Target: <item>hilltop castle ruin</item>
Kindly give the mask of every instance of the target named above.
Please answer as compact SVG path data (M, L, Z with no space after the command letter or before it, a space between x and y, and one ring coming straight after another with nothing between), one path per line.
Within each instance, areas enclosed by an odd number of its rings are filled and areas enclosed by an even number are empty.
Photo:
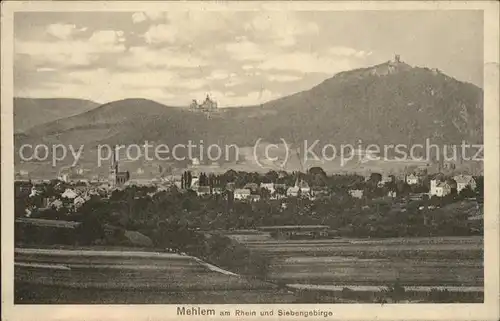
M216 102L211 99L210 98L208 94L207 95L205 99L202 104L198 104L197 100L195 99L194 98L189 108L192 111L208 112L212 112L217 111L218 107L217 102Z

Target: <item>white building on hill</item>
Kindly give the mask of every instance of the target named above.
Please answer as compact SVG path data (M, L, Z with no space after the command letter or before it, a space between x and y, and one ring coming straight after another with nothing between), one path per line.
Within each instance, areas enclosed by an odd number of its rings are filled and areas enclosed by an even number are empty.
M309 197L311 194L311 189L306 181L297 179L294 186L287 189L287 196L290 197L296 197L300 195L302 197Z
M434 179L430 181L430 188L429 195L432 196L443 197L451 193L452 189L451 185L446 182L439 181L439 180Z
M62 193L61 197L64 198L73 199L77 197L79 195L73 190L68 188Z
M470 175L458 175L453 178L457 184L457 193L461 193L459 192L464 189L468 186L473 190L475 190L476 186L476 182L474 178Z
M245 200L249 198L251 194L251 190L249 189L235 189L234 192L234 199L239 200Z

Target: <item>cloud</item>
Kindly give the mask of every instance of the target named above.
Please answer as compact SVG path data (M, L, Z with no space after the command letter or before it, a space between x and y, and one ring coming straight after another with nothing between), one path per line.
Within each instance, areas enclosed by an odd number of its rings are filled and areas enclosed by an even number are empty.
M27 89L31 86L35 94L45 90L48 97L64 95L94 99L111 100L129 97L142 97L173 105L189 104L190 99L197 95L204 99L207 92L212 93L221 106L239 106L260 104L281 96L309 88L334 73L359 66L371 53L328 41L316 42L321 30L316 21L301 13L267 12L244 12L173 11L169 12L137 12L127 14L125 21L103 30L92 30L82 38L84 28L80 28L79 24L54 24L40 30L50 33L51 37L42 38L34 36L17 38L15 43L16 63L23 66L22 71L28 75L35 75L29 80L18 80L19 88Z
M132 15L132 20L134 24L136 23L140 23L146 20L148 20L147 19L146 15L142 12L137 12L133 14Z
M157 21L165 20L166 16L167 15L163 12L159 11L148 11L144 12L136 12L132 14L132 22L135 24L141 23L147 20L154 22Z
M49 82L40 87L31 89L27 92L24 93L20 90L17 94L25 96L37 97L41 98L68 97L92 100L100 103L104 103L133 97L142 97L164 103L175 96L162 88L136 88L132 95L123 88L125 87L115 86L104 81L96 82L97 86L89 86L88 84L84 84L68 82Z
M172 43L176 41L178 34L176 27L165 24L161 24L157 25L154 25L150 27L148 31L144 35L144 39L145 37L147 43L151 44L168 42L166 43Z
M89 65L98 58L100 54L109 53L120 53L125 51L125 46L121 43L124 41L123 34L119 31L104 30L104 31L95 31L87 41L79 40L74 40L50 42L44 41L27 41L15 40L15 53L27 55L31 57L35 64L49 64L61 66L80 65Z
M353 67L353 62L348 58L343 57L341 58L336 58L325 56L310 52L293 52L288 53L284 53L271 56L258 66L259 69L268 71L273 70L277 70L301 72L311 72L318 73L333 74L343 70L347 70Z
M178 74L169 71L163 70L123 71L119 72L102 68L91 70L80 70L67 73L59 73L58 77L50 81L46 81L38 87L29 90L29 96L36 97L59 97L61 96L88 99L101 102L105 102L134 97L138 97L150 99L160 102L167 103L172 102L172 98L176 98L173 92L181 90L197 90L205 84L202 80L194 81L180 78Z
M363 58L370 56L373 52L366 52L361 50L357 50L353 48L338 46L334 47L330 47L328 50L329 53L333 55L340 56L348 57Z
M166 14L165 12L157 11L146 11L145 14L149 20L155 21L162 20L166 18Z
M300 18L299 14L293 12L279 11L264 11L256 16L249 22L244 25L244 29L248 32L252 32L257 39L268 39L272 40L277 44L284 47L292 46L296 44L296 37L309 36L319 33L319 27L315 22L309 21L305 21Z
M229 78L233 78L237 76L237 74L224 70L213 70L209 76L208 75L207 79L214 80L224 80Z
M56 69L54 68L42 67L40 67L35 70L38 72L47 72L56 71Z
M253 42L249 41L245 39L240 41L224 44L225 50L230 54L232 59L243 61L261 61L266 57L266 53L262 50L260 46Z
M299 76L278 74L276 75L271 74L266 78L270 81L281 82L291 82L299 80L303 78Z
M176 51L166 48L158 49L154 50L146 46L137 46L135 47L131 47L123 58L118 59L118 65L127 68L159 67L195 68L208 65L207 61L198 56L193 53Z
M117 50L121 53L123 47L118 43L123 43L125 40L123 31L105 30L101 30L93 33L89 40L90 43L101 47L100 49L105 48L112 51Z
M51 24L47 26L46 31L48 34L59 39L64 40L68 39L75 33L79 31L83 31L86 29L77 29L76 25L72 24L62 24L56 23L58 24Z
M208 82L204 79L195 78L191 79L180 77L178 73L163 69L149 70L145 69L134 71L120 71L110 70L103 68L95 70L87 70L77 71L70 73L65 77L67 81L71 83L90 84L111 90L118 90L124 92L124 95L129 95L132 90L135 94L136 90L151 89L155 88L167 91L173 90L177 91L182 90L197 90L206 86Z
M198 46L201 40L206 44L210 44L208 40L212 39L213 34L221 31L226 32L232 28L237 20L233 12L217 11L219 12L191 11L173 11L164 13L157 13L158 19L162 23L151 25L143 36L148 44L159 44L163 43L180 44L187 44L191 45L195 42ZM150 19L151 17L147 14Z

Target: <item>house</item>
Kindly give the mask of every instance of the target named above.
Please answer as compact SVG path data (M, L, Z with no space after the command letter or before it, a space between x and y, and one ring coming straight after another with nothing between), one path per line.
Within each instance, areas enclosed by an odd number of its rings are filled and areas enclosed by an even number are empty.
M252 193L253 192L257 192L259 188L259 185L255 183L248 183L242 188L246 189L250 189Z
M191 186L190 184L189 188L195 190L199 187L199 177L195 176L193 176L191 182Z
M354 198L358 198L361 199L363 197L364 193L364 191L360 189L353 189L349 190L349 192L350 196Z
M214 187L216 188L213 188L212 193L215 195L219 195L223 194L223 189L218 187Z
M78 185L73 186L74 191L78 194L81 194L86 192L89 188L89 186L88 185L80 184Z
M461 193L459 192L464 189L468 186L472 189L470 190L475 190L476 186L476 182L474 178L470 175L458 175L453 177L457 185L457 193Z
M287 189L285 184L281 184L281 183L279 184L274 184L274 192L275 193L271 194L273 198L277 198L276 199L286 196L286 193Z
M47 207L49 208L53 208L57 210L61 209L64 205L62 201L58 199L56 199L51 202L48 203Z
M300 195L301 197L310 196L311 194L311 190L307 182L303 180L298 181L300 180L297 179L294 186L287 189L287 196L292 197L296 197Z
M386 184L393 183L395 181L395 177L392 175L383 175L381 181L377 183L378 187L382 187L386 185Z
M31 189L29 196L30 197L34 197L41 194L42 190L42 189L36 186L32 186Z
M406 177L406 183L409 185L416 185L421 183L421 177L412 173Z
M19 184L19 188L18 191L20 195L29 195L31 192L33 185L30 183L32 182L22 182Z
M79 195L73 190L68 188L62 193L61 197L64 198L73 199L77 197Z
M397 196L397 191L393 190L392 190L388 192L387 196L392 198L396 198Z
M80 196L76 196L78 197L74 198L73 203L76 208L78 208L82 206L87 200L84 197Z
M443 197L451 193L452 189L452 186L447 182L440 181L436 179L434 179L430 181L430 190L429 194L432 196Z
M250 189L235 189L234 192L234 199L239 200L245 200L249 198L251 194L251 193Z
M42 200L42 204L41 208L50 208L50 204L55 200L55 197L44 197Z
M266 188L265 189L269 190L269 191L272 196L275 192L275 188L274 183L261 183L260 186L261 190L262 189Z
M248 200L252 202L256 202L260 201L261 198L260 195L254 194L252 194L248 196Z

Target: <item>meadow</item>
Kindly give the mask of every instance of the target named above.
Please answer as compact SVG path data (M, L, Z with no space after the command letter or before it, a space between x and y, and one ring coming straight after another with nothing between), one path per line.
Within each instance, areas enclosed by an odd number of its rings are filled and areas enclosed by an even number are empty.
M483 237L440 237L418 238L368 239L291 240L277 240L264 233L239 233L235 232L227 235L250 249L268 258L270 262L266 279L282 284L345 285L389 286L397 282L405 286L424 286L439 287L443 286L476 287L483 287Z
M199 303L203 302L226 303L242 300L254 302L289 301L293 296L282 292L273 284L253 279L244 278L216 268L191 256L171 253L144 252L136 250L126 251L46 249L36 249L16 248L15 253L15 281L16 303Z

